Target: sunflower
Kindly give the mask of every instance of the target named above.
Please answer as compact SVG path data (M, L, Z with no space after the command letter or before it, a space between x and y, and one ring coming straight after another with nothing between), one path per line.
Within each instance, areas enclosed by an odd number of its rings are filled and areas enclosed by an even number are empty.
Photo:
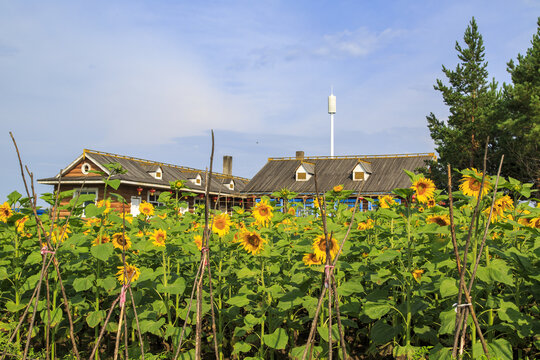
M255 206L252 210L253 217L255 218L257 224L263 225L263 226L271 220L273 216L272 212L273 208L266 199L262 199L260 202L255 205Z
M535 228L540 230L540 217L536 217L538 218L534 218L530 219L529 223L529 227Z
M312 245L313 249L314 249L314 253L317 257L319 259L324 263L326 262L326 240L324 234L316 237ZM339 247L338 243L336 239L332 237L329 241L330 245L330 254L333 261L338 251Z
M428 200L427 203L427 207L429 208L433 208L436 204L435 199L432 198Z
M296 210L295 208L291 206L288 210L287 213L294 216L296 215Z
M47 235L50 235L51 242L54 244L58 242L59 241L64 242L67 238L69 233L72 233L69 229L69 225L65 224L67 225L61 226L63 227L53 229L52 233L47 232Z
M197 247L199 251L202 250L202 236L200 235L195 235L194 238L194 242Z
M166 231L161 229L156 229L158 230L154 230L153 235L152 233L150 237L153 241L153 244L156 246L161 247L165 247L165 243L167 236L167 235Z
M24 217L17 220L15 222L16 231L20 233L24 233L25 231L24 229L26 221L30 220L28 216L24 216Z
M436 215L428 216L426 220L427 223L434 223L439 225L440 226L446 226L450 225L450 220L448 215L444 214L445 215Z
M111 208L111 201L109 200L100 200L99 202L98 200L97 207L100 208L105 207L103 214L108 214Z
M232 223L228 214L226 213L222 213L214 217L212 228L213 232L217 233L219 236L223 236L229 233Z
M434 196L435 186L434 182L430 179L428 179L421 177L412 184L411 189L415 190L416 200L421 203L425 203Z
M100 236L99 235L93 240L92 245L93 246L99 245L102 244L108 243L110 242L110 238L108 235L104 234Z
M10 206L8 202L4 202L1 206L0 204L0 221L3 222L7 222L7 219L12 215L12 211Z
M372 229L374 226L374 220L370 219L368 219L364 222L360 222L358 225L357 229L362 231L365 230Z
M385 196L380 196L378 197L379 201L379 206L382 208L389 208L392 206L397 204L393 197L389 195L383 195Z
M475 176L471 175L464 175L459 186L459 188L464 194L469 196L478 197L479 193L481 189L481 197L482 196L486 195L491 188L491 184L489 182L489 178L487 175L485 178L483 187L481 188L481 180L477 180L482 178L483 173L474 168L469 169L474 172Z
M318 209L320 208L320 204L318 198L319 197L315 197L313 201L313 206Z
M123 233L116 233L112 235L112 241L114 248L123 249L123 248L128 249L131 247L131 242L128 236L124 236Z
M125 284L127 283L130 278L132 282L136 281L139 277L141 272L140 271L135 265L131 265L126 262L125 267L123 266L118 266L119 271L116 273L117 277L121 284Z
M417 269L412 272L412 274L413 276L416 281L419 282L421 278L423 273L424 273L424 270L420 269Z
M496 200L493 207L493 211L491 219L492 223L496 222L500 219L501 220L505 218L504 212L510 210L514 209L514 204L512 199L508 195L504 195ZM489 217L490 208L485 208L484 213Z
M143 201L139 206L139 212L146 216L152 216L154 213L154 207L151 203L145 202Z
M333 191L337 193L341 192L343 189L344 188L343 185L337 185L333 187Z
M243 247L247 252L251 252L254 256L261 251L264 245L267 241L263 238L257 232L253 231L243 231L240 235L239 241Z
M306 254L303 256L303 260L304 264L308 266L313 265L318 265L322 263L320 259L318 259L316 255L313 253L308 253L310 254Z

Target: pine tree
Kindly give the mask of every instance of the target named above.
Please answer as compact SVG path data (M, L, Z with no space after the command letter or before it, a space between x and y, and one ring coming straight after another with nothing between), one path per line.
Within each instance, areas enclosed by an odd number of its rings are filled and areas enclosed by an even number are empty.
M477 24L473 16L464 34L464 45L462 46L456 41L455 48L458 54L459 63L453 71L443 65L442 70L448 80L446 85L442 80L437 79L434 89L441 92L444 102L449 108L450 115L447 120L439 120L432 112L427 118L429 130L439 156L438 163L431 163L431 175L439 187L446 185L446 167L448 163L455 169L461 169L471 167L482 168L484 148L487 137L493 134L496 128L493 119L493 114L499 95L495 81L488 83L488 73L482 36L478 31ZM495 146L492 142L490 149Z
M506 173L511 176L523 182L536 182L538 187L540 183L540 17L538 23L537 33L533 35L532 44L524 56L519 53L516 65L512 59L508 64L507 70L511 75L513 85L505 85L500 117L504 120L499 126L500 134L499 143L505 154Z

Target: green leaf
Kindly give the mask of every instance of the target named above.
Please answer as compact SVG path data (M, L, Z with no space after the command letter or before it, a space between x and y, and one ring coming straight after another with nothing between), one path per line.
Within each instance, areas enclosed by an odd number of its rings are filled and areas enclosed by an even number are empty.
M165 325L165 319L162 317L156 321L152 320L144 319L146 320L141 320L139 324L140 326L141 333L145 333L149 332L155 335L160 336L160 332L161 326Z
M90 251L93 256L98 259L106 262L113 253L113 247L112 243L105 243L107 244L102 244L94 246L91 247Z
M118 190L119 187L121 183L121 180L119 179L112 179L107 180L104 180L104 183L108 186L116 190Z
M317 327L317 331L322 339L327 342L328 342L329 338L328 337L328 327L327 325L325 326L321 326ZM337 324L333 324L332 327L332 337L333 341L339 339L339 333L337 328Z
M400 255L399 251L393 250L386 250L380 255L376 257L373 261L374 264L384 263L392 261L394 259Z
M105 311L103 310L99 310L97 311L89 312L87 318L86 316L86 321L88 325L92 328L93 328L99 324L105 317Z
M123 203L127 204L127 202L125 198L121 195L116 193L109 193L110 197L111 196L121 203Z
M271 334L267 334L263 335L263 338L264 344L271 348L280 350L285 349L286 346L288 342L288 336L286 330L282 328L278 328Z
M247 352L251 350L251 345L245 342L238 342L234 344L233 350L233 354L237 354L243 352Z
M9 276L7 271L6 268L2 267L0 269L0 280L3 280L8 278Z
M92 287L94 279L95 279L95 275L92 274L84 278L78 278L73 281L73 288L78 292L87 290Z
M458 294L458 290L457 281L454 279L447 279L449 278L442 280L440 287L440 291L442 298L453 296Z
M41 253L39 251L35 251L31 253L30 253L27 258L25 262L25 265L32 264L41 263L43 260Z
M12 191L7 197L9 201L9 204L12 205L16 203L22 196L21 194L16 191Z
M63 317L62 309L59 307L55 308L57 309L51 310L50 315L50 319L51 319L50 323L50 327L54 327L58 325L61 321ZM45 325L49 323L49 316L47 310L45 309L40 312L40 314L41 318Z
M181 295L185 291L186 285L185 281L184 279L180 277L173 283L166 286L161 285L163 284L158 284L156 288L160 293L165 293L175 295Z
M9 312L14 313L24 308L25 308L26 305L24 304L20 304L16 305L13 301L9 300L6 304L6 308Z
M250 300L244 295L238 295L240 296L235 296L227 300L226 303L233 306L242 307L248 304L249 304Z
M379 345L384 344L391 340L394 336L395 332L394 328L386 323L386 322L382 320L377 320L371 329L370 336L375 345Z
M360 282L358 280L356 281L350 280L338 286L338 291L339 295L344 296L349 296L356 293L360 293L364 291L364 289Z
M364 305L363 310L366 315L372 319L379 319L386 314L391 310L391 306L389 304L381 302L373 302L367 301Z
M452 334L454 333L456 317L456 313L454 309L451 309L440 313L439 317L441 321L441 325L439 331L439 335L448 334Z
M86 218L90 218L95 217L100 215L107 209L104 207L98 208L95 204L91 203L89 203L84 209Z

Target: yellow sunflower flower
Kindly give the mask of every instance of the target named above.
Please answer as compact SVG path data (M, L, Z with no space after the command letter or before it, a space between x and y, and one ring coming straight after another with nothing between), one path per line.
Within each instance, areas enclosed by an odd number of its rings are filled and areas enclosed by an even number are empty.
M156 229L158 230L154 230L153 235L152 233L150 237L153 241L153 244L156 246L161 247L165 247L165 243L167 236L167 235L166 231L161 229Z
M364 222L360 222L358 225L357 229L362 231L365 230L372 229L374 226L374 220L370 219L368 219Z
M536 229L540 229L540 217L536 217L538 218L534 218L530 219L529 223L529 227L536 228Z
M108 235L104 234L100 237L99 235L93 240L92 245L92 246L96 246L102 244L108 243L110 242L110 238Z
M514 204L512 199L508 195L504 195L496 200L494 204L493 211L491 219L491 222L494 223L505 218L505 212L514 209ZM489 216L490 209L489 207L484 210L485 216Z
M220 236L223 236L229 233L232 223L228 214L226 213L222 213L214 217L212 228L212 231L216 233Z
M420 269L417 269L412 272L412 274L413 276L416 281L419 282L421 278L423 273L424 273L424 270Z
M296 215L296 210L295 208L291 206L288 210L287 213L294 216Z
M303 261L305 265L309 266L313 265L317 265L322 264L321 260L313 253L308 253L310 254L305 254L303 257Z
M483 174L476 169L471 167L470 171L471 169L475 173L476 177L469 175L464 175L459 186L459 188L464 194L469 196L478 197L479 192L481 191L481 196L486 195L491 188L491 184L489 182L489 177L486 175L482 189L481 188L481 180L476 179L479 178L481 179Z
M435 199L432 198L428 200L427 203L427 207L429 208L433 208L436 204Z
M444 214L442 215L436 215L428 216L426 220L427 223L434 223L439 225L440 226L446 226L450 225L450 219L448 215Z
M100 200L99 202L98 200L97 207L100 208L105 207L103 214L106 214L110 212L111 206L111 201L109 200Z
M126 235L124 237L123 233L119 232L112 235L112 241L114 248L123 249L123 248L128 249L131 247L131 242L130 238Z
M25 231L24 229L26 221L30 220L28 216L24 216L24 217L17 220L15 222L16 231L20 233L24 233Z
M326 240L323 234L316 237L312 245L314 252L318 259L320 259L324 263L326 263ZM330 246L330 254L333 261L338 251L339 247L338 243L336 239L332 237L329 242Z
M8 218L12 216L12 210L8 202L4 202L1 206L0 204L0 221L3 222L7 222Z
M197 247L199 251L202 250L202 236L200 235L195 235L194 238L194 242Z
M252 210L252 214L256 221L256 223L264 226L265 225L272 219L273 215L273 208L266 199L262 199L259 203L258 202Z
M344 188L343 185L337 185L333 187L333 191L337 193L341 192L343 189Z
M254 231L243 231L240 235L239 242L247 252L251 252L253 256L261 251L264 245L268 241L261 237L261 235Z
M151 203L145 202L143 201L139 206L139 212L146 216L152 216L154 213L154 207Z
M397 203L393 198L392 196L388 195L383 195L385 196L380 196L378 197L379 201L379 204L380 208L389 208L392 206L397 204Z
M60 239L60 242L64 242L68 237L68 234L72 232L70 230L68 225L61 226L63 227L53 229L52 233L47 232L47 235L50 235L51 243L56 244Z
M415 192L416 197L417 201L421 203L425 203L434 196L435 186L434 182L430 179L428 179L421 177L413 183L411 187Z
M120 270L116 273L118 281L122 284L126 284L131 278L131 282L132 282L136 281L139 277L141 272L140 271L135 265L131 265L126 262L126 266L120 266L116 267Z

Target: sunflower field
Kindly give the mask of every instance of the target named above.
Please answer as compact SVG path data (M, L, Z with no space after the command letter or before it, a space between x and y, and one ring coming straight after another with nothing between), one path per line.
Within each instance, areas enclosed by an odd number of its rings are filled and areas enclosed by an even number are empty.
M334 269L344 344L336 322L328 331L328 306L324 302L316 320L316 338L309 357L318 359L341 358L340 347L345 346L349 359L411 358L451 359L459 289L459 278L451 233L448 194L423 177L410 173L411 188L395 189L392 196L371 199L374 211L356 212L345 202L353 193L338 185L324 194L325 217L316 208L305 208L305 202L292 201L299 195L285 190L263 198L251 209L234 208L230 213L210 212L209 221L211 232L207 247L203 241L205 209L182 213L183 197L191 195L174 190L160 194L160 207L143 202L136 217L109 210L108 201L82 206L88 199L83 194L58 210L70 210L70 217L56 218L52 210L36 217L28 199L14 191L0 207L0 349L3 357L20 359L28 346L28 358L53 359L89 358L100 359L125 358L166 359L195 359L196 313L190 302L202 254L207 253L211 276L202 276L202 326L201 351L203 359L301 359L324 283L326 256L335 257L350 228ZM476 256L481 255L471 293L478 321L492 359L531 359L540 358L540 261L540 210L531 185L500 178L494 198L495 178L487 176L482 184L480 171L463 170L459 190L452 193L455 237L461 255L471 229L471 239L466 266L468 276L473 272ZM474 324L469 316L462 342L464 358L486 358ZM52 193L40 197L52 205L57 201ZM58 193L60 198L72 199L73 191ZM490 223L485 246L481 246L486 224ZM470 224L479 197L479 216ZM41 278L42 271L52 258L52 264ZM125 307L115 307L119 298ZM330 239L324 237L323 222ZM37 301L31 299L39 288ZM490 216L492 197L495 205ZM20 323L23 313L29 315Z

